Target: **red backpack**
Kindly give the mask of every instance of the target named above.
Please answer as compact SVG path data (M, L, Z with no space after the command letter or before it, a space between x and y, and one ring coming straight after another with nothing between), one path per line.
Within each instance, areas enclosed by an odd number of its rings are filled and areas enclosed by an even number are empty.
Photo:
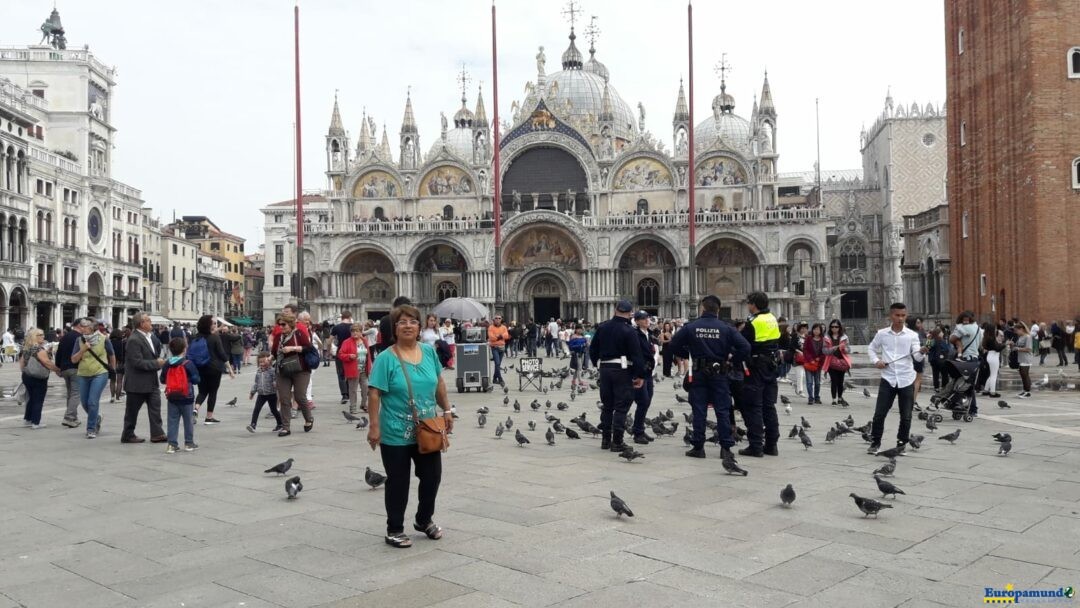
M189 398L190 394L190 385L186 368L185 362L182 362L169 368L166 375L165 395L168 400L178 401Z

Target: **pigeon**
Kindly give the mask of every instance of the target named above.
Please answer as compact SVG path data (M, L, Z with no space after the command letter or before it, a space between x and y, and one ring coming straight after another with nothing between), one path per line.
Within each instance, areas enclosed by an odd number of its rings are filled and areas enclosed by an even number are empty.
M933 432L939 427L932 416L928 417L925 423L926 428L931 432Z
M849 414L847 418L844 421L845 425L850 429L854 427L855 422L852 416Z
M536 427L536 425L535 421L530 420L529 422L528 420L528 426L530 431L534 431Z
M922 441L924 440L924 436L920 435L909 435L908 441L908 445L915 450L921 449L922 445Z
M555 434L549 426L545 435L548 445L555 446Z
M503 400L503 404L504 406L509 405L509 398L508 396L504 396Z
M947 435L940 436L938 440L944 440L949 441L951 445L957 440L960 435L962 429L957 428L954 432Z
M303 488L299 476L295 476L288 479L285 483L285 488L288 499L295 499Z
M504 395L507 395L509 392L509 387L507 387L504 383L503 389Z
M688 399L681 396L680 394L676 393L675 396L675 400L679 403L689 403Z
M478 416L478 426L482 429L485 425L487 420L486 417L485 413L481 412Z
M790 405L791 401L790 400L787 396L783 395L780 396L781 403L785 404L786 405Z
M540 409L541 405L537 400L533 400L530 404L530 408L534 410L535 411Z
M342 413L345 419L350 422L357 422L361 420L361 417L350 413L350 412L342 410Z
M565 411L569 409L569 405L564 402L559 402L556 407L557 407L557 410L561 411Z
M486 414L490 413L489 407L485 406L480 408L477 411L477 413L486 415Z
M521 410L520 404L516 399L513 404L513 408L514 412L520 412Z
M504 432L505 428L502 422L499 422L495 430L495 435L497 439L501 437Z
M1004 400L999 400L997 403L998 407L1004 409L1011 409L1011 406Z
M519 428L515 433L515 438L519 447L524 447L525 444L531 443L527 437L522 433Z
M854 390L855 388L855 384L850 381L845 380L844 383L845 388L850 390Z
M865 443L872 443L872 437L870 433L869 432L865 430L861 432L861 436Z
M1011 451L1012 445L1011 441L1005 441L1000 444L999 449L998 455L1005 456Z
M791 484L787 484L787 486L781 490L780 495L782 503L785 507L790 507L796 498L796 494Z
M505 428L508 430L512 428L513 427L513 423L512 419L508 416L507 420L505 422Z
M232 407L236 407L238 399L239 398L235 397L226 403L227 406Z
M1011 442L1011 435L1008 433L996 433L992 436L996 442L1000 443Z
M884 508L893 508L892 505L882 503L870 498L861 497L852 492L849 496L853 498L859 510L863 512L865 517L873 514L876 518L880 510Z
M895 458L901 454L902 450L901 446L897 446L886 450L880 450L875 453L876 456L881 456L890 459L890 460Z
M893 476L896 466L896 459L890 459L890 461L882 466L878 469L873 472L874 476L877 477L878 475L885 476Z
M290 469L294 461L294 458L289 458L284 462L280 463L264 471L264 473L277 473L283 475L287 473Z
M565 432L566 428L561 422L556 419L553 423L553 427L556 432L561 433Z
M634 517L634 514L622 499L616 496L615 492L610 490L610 505L612 509L617 515L617 517L621 517L623 515L630 517Z
M870 391L866 388L864 388L862 392L864 397L869 398L871 397L871 395Z
M551 409L552 405L552 403L550 400L546 400L545 404L545 408L547 409Z
M580 439L580 435L573 429L567 428L565 434L568 439Z
M833 443L837 436L837 432L835 428L830 428L827 433L825 439L826 443Z
M874 477L877 483L878 489L882 492L884 497L891 493L895 499L897 494L905 494L902 490L898 488L891 483L882 479L880 476L876 475Z
M796 426L793 426L788 436L789 439L794 438L799 435L801 430L799 426L795 425Z
M619 457L627 460L627 462L632 462L637 458L644 458L645 455L634 450L631 446L628 445L620 452Z
M688 446L693 446L692 434L690 428L686 426L685 431L683 438L684 443Z
M732 474L738 474L744 476L744 477L748 475L748 471L740 468L737 464L734 458L726 458L722 460L722 466L727 473Z
M362 429L367 427L368 425L368 419L365 417L360 419L356 426L357 429Z
M801 434L801 440L804 447L806 451L813 445L811 439L808 434Z
M386 480L386 476L374 471L370 467L366 467L365 475L364 479L371 489L373 490L384 484Z
M803 429L808 429L812 428L810 422L806 421L805 417L801 417L800 422L801 420L801 425Z

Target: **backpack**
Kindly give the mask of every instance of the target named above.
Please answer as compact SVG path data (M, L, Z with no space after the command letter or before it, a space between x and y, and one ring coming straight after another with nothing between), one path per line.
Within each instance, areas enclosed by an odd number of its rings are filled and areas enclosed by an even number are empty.
M207 341L204 337L197 337L190 342L187 354L187 359L191 361L198 367L206 367L210 362L210 356Z
M185 364L182 362L169 368L166 375L165 393L166 399L175 401L189 398L190 394L190 384Z

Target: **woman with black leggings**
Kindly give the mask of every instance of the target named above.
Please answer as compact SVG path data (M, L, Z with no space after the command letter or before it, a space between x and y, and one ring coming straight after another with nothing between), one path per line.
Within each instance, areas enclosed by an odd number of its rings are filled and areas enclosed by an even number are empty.
M217 328L212 315L203 315L197 322L197 335L193 337L188 348L189 359L193 349L200 352L202 348L192 346L198 341L203 340L209 353L209 362L202 365L193 360L200 374L200 379L196 401L196 411L206 401L207 411L203 424L210 425L221 422L213 416L216 404L217 394L223 374L227 372L231 378L235 376L229 362L229 357L217 332Z
M832 405L848 406L847 402L843 399L845 374L850 370L850 358L848 354L848 340L841 323L838 319L833 319L830 323L824 342L826 357L824 367L827 371L830 379L830 389L832 397Z

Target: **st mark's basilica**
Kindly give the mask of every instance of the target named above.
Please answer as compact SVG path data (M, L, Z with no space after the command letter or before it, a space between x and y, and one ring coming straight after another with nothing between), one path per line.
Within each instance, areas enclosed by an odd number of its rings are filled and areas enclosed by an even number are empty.
M493 179L501 179L502 245L502 297L506 319L606 318L615 299L628 296L638 305L663 317L690 316L689 303L709 293L721 296L727 316L741 316L746 293L766 291L777 313L802 318L837 314L838 300L830 294L825 214L816 192L798 184L786 187L778 175L778 114L766 73L747 119L736 113L736 99L723 80L703 120L691 126L684 85L673 77L670 144L644 130L645 108L631 106L616 89L620 76L598 59L594 43L583 55L572 29L557 70L551 70L544 46L536 54L536 75L501 127L501 176L493 176L493 132L481 90L471 110L463 87L461 104L449 119L443 114L441 132L425 150L407 97L395 155L385 129L378 140L374 121L365 116L354 148L335 100L326 140L327 192L305 194L304 299L317 319L331 318L345 308L364 318L384 315L397 295L405 295L424 308L450 296L467 296L495 305L496 285L492 213ZM266 246L264 304L269 315L291 299L296 270L296 219L293 199L264 207ZM687 176L690 128L694 129L697 224L696 294L691 297Z

